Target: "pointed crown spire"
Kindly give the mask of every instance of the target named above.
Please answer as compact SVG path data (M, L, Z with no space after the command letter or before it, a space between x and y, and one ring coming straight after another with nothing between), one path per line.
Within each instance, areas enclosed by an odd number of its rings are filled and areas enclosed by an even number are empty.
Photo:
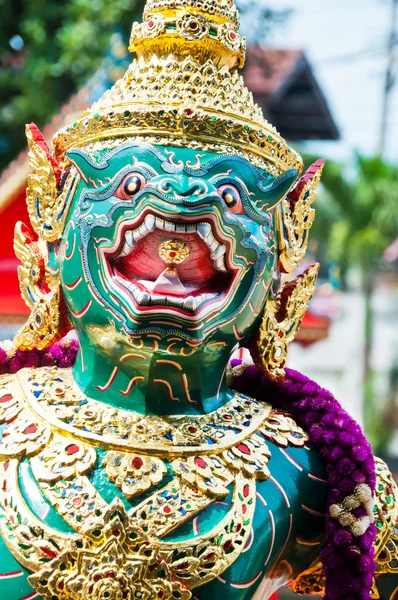
M246 42L239 32L239 15L233 0L147 0L142 23L134 23L129 48L136 56L125 75L71 126L60 131L53 140L56 157L62 159L69 148L90 147L94 150L112 146L130 137L150 143L167 146L181 146L246 157L255 164L275 174L282 173L291 167L302 168L301 157L288 147L285 141L265 119L260 108L256 104L238 72L244 63Z
M218 68L227 65L230 69L236 67L243 67L246 48L246 41L239 33L239 14L233 0L148 0L144 10L144 20L142 24L134 23L130 43L130 50L138 55L150 60L151 55L155 54L160 58L165 58L171 54L176 57L183 58L189 55L200 64L204 64L207 60L211 60Z

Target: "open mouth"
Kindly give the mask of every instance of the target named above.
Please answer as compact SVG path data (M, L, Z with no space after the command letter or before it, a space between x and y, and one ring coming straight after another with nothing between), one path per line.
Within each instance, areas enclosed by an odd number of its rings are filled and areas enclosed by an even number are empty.
M221 307L229 296L232 286L239 274L239 269L231 267L231 242L219 232L216 221L212 215L206 220L187 220L171 221L153 214L148 214L138 222L130 223L124 222L119 228L116 245L110 250L106 250L105 259L114 284L132 297L138 309L147 312L153 308L173 308L188 313L202 313L204 308L212 309Z

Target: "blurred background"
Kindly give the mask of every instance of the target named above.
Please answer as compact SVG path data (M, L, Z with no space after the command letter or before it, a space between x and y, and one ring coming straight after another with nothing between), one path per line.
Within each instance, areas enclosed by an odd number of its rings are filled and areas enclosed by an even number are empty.
M329 388L365 428L376 452L385 457L393 470L398 473L398 27L398 0L277 0L237 0L242 13L242 31L249 43L245 74L246 82L271 123L304 155L307 166L319 156L328 160L316 205L317 215L312 232L308 262L320 260L321 274L318 289L290 355L290 364ZM19 219L27 221L24 191L29 170L24 137L24 124L33 121L43 129L48 142L63 124L73 122L75 116L95 100L122 75L130 60L126 47L132 22L141 18L143 1L135 0L0 0L1 19L0 26L0 195L0 340L13 336L28 312L19 296L12 245L14 223Z

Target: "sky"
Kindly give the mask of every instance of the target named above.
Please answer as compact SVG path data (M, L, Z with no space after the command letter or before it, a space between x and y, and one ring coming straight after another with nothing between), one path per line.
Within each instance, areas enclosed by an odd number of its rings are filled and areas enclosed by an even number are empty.
M279 48L303 48L329 104L330 109L342 135L341 142L311 144L311 150L322 152L328 157L344 160L349 157L354 149L368 155L378 152L382 115L382 93L387 61L387 43L391 21L391 0L260 0L273 9L293 8L293 12L286 23L274 28L266 44ZM390 161L398 162L398 44L395 49L397 80L392 96L388 138L385 156Z

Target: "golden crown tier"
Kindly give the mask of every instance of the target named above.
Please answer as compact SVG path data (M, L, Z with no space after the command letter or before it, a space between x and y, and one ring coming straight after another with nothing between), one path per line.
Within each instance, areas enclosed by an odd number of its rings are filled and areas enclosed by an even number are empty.
M229 0L218 2L184 0L180 2L168 0L151 1L146 5L143 24L134 24L130 49L136 56L123 78L71 126L60 131L54 139L55 153L61 160L68 149L79 147L93 148L115 146L133 137L153 144L194 148L245 157L259 166L277 175L291 168L302 169L302 159L264 118L261 110L255 103L236 67L243 65L245 50L245 40L239 36L237 13L234 3Z

